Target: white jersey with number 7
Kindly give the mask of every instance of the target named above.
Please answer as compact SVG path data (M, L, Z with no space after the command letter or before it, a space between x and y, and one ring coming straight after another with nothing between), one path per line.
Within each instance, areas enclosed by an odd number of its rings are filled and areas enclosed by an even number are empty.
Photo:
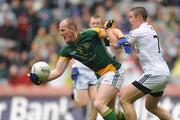
M157 75L165 75L169 76L170 74L169 69L165 61L162 56L162 50L161 52L160 42L157 35L156 31L154 30L152 26L145 22L146 23L141 24L138 28L134 29L131 31L130 32L127 38L127 39L130 43L134 43L136 50L137 48L138 56L139 60L144 73L152 74Z

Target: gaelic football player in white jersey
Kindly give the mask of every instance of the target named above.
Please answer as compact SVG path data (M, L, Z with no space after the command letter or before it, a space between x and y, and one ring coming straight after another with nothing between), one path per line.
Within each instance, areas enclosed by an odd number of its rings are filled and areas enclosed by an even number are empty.
M127 37L123 37L119 36L119 41L117 42L117 46L123 45L121 46L125 47L127 43L128 44L130 43L134 44L134 45L137 50L137 55L139 59L141 66L143 70L143 73L139 80L135 81L127 87L127 90L125 90L120 98L120 101L124 111L127 120L137 120L137 117L133 104L136 100L146 95L145 101L145 105L146 109L158 117L162 120L171 120L173 119L169 113L164 109L159 106L158 107L158 103L168 82L170 74L169 68L168 67L162 56L162 53L159 40L156 32L151 25L149 25L146 21L146 20L148 16L146 9L143 7L135 7L130 10L129 15L129 21L132 26L132 30ZM109 32L111 30L106 30L109 34L113 34ZM110 35L108 36L112 36L114 35ZM110 39L113 40L113 38Z
M159 106L158 107L158 102L162 95L167 83L169 79L170 74L169 69L167 65L162 56L162 52L160 47L160 43L156 32L151 25L149 25L146 21L148 15L146 9L142 7L135 7L130 10L129 17L129 21L132 26L133 30L130 33L127 39L128 42L133 43L134 43L136 50L137 48L138 55L137 53L142 68L143 70L143 74L139 80L135 81L130 85L127 87L127 91L123 93L123 94L120 99L122 107L123 107L125 113L128 120L136 120L137 118L135 110L133 107L132 103L138 99L146 95L145 104L146 109L157 116L158 117L162 120L172 120L172 118L170 114L164 109Z

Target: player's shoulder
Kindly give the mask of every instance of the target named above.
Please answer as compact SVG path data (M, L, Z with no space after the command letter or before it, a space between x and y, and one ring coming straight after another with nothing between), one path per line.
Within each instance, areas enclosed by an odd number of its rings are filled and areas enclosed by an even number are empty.
M88 29L81 30L80 33L81 34L89 34L95 32L92 28L88 28Z
M142 23L138 28L131 30L129 34L132 36L140 36L148 32L149 32L149 28L151 27L153 26L151 26L147 23Z
M81 33L92 32L96 32L98 28L87 28L89 29L85 29L81 31Z
M139 35L139 33L140 33L138 28L136 29L134 29L129 32L129 35L135 37Z
M100 29L98 28L89 28L87 29L86 29L80 32L81 35L86 35L90 36L93 35L97 35L100 31Z

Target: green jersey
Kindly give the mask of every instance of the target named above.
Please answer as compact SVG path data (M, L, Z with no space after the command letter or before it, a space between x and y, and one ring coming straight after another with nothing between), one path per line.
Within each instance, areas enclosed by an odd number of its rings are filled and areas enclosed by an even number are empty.
M95 29L88 29L85 31L79 33L77 38L76 43L68 43L60 52L60 57L74 58L82 63L87 66L95 72L100 75L100 76L109 71L114 71L120 68L121 64L119 63L113 58L110 55L107 51L107 50L103 42L100 37L100 30L102 30L97 28Z

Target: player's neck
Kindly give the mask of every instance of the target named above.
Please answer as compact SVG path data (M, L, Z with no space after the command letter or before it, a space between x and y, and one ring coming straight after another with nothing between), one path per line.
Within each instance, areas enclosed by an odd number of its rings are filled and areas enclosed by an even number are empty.
M140 21L136 28L138 28L147 21Z
M79 37L79 33L76 33L75 35L75 39L74 43L76 44L78 41Z

